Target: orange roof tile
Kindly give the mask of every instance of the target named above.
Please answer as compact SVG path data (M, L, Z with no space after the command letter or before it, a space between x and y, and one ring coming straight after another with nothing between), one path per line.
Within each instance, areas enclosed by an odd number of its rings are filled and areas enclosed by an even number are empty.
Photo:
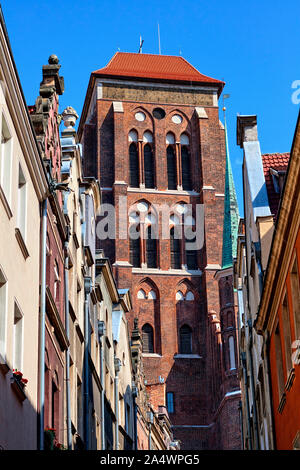
M275 191L272 175L270 171L271 168L277 171L286 171L288 166L290 155L289 153L275 153L271 154L262 154L262 160L264 173L266 184L270 208L271 212L276 218L279 207L280 199L280 194Z
M224 82L207 76L202 74L181 56L173 56L149 54L117 52L112 58L106 67L93 72L94 75L143 78L152 79L157 79L171 81L185 81L206 84L213 84L218 86L220 94L224 86Z

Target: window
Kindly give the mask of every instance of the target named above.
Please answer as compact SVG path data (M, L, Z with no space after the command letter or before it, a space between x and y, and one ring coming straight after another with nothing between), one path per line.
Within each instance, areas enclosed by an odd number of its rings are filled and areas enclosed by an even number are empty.
M234 338L235 337L231 336L229 338L229 350L230 368L231 370L236 369L235 355L235 351Z
M129 156L130 176L130 186L133 187L139 187L139 162L137 144L134 142L132 142L129 147Z
M183 190L190 190L191 188L191 177L190 158L189 143L189 139L187 135L186 134L182 134L180 138L181 148L181 156L182 178L182 184Z
M153 333L153 329L151 325L147 323L142 328L143 351L143 353L154 353Z
M20 164L19 163L18 185L18 210L17 225L19 229L24 241L25 241L26 237L26 227L27 209L26 205L27 189L26 180L22 169Z
M169 414L174 413L174 393L172 392L167 392L166 400L167 404L167 409Z
M1 167L0 171L1 177L1 185L4 193L8 201L10 202L11 182L12 153L12 138L4 114L2 114L1 133Z
M177 184L176 163L176 158L175 151L173 146L169 145L167 148L167 164L168 184L168 189L172 190L177 189Z
M181 261L180 244L180 240L178 230L180 229L177 227L172 227L170 231L170 244L171 264L171 268L174 269L181 269Z
M0 364L6 357L6 333L7 313L7 281L3 273L0 268Z
M146 255L147 267L150 268L156 268L157 266L157 241L155 235L155 233L152 233L152 228L154 227L150 225L147 229L146 250Z
M22 370L23 362L23 316L17 304L15 302L14 309L14 317L13 340L13 368L18 370Z
M282 317L283 329L284 339L285 357L286 363L287 377L292 368L292 359L291 338L290 321L288 305L287 299L287 295L285 295L284 300L282 306Z
M59 273L59 269L57 261L55 261L54 268L54 298L55 302L58 301L59 301L59 288L60 280Z
M277 374L278 384L279 402L281 399L281 397L284 391L284 384L283 365L282 352L280 334L279 323L275 331L275 350L276 358Z
M130 251L129 255L130 263L131 263L133 267L140 267L141 262L140 243L140 226L138 225L131 225L129 229L129 251Z
M290 275L291 279L292 304L294 320L295 328L295 338L296 340L300 339L300 301L299 278L299 273L297 259L296 257Z
M197 270L198 266L197 257L197 250L193 249L195 247L196 243L196 234L195 236L193 230L192 226L193 224L195 219L191 219L191 223L192 225L188 226L185 227L185 249L186 263L187 269L193 270Z
M147 143L144 147L144 173L145 173L144 177L145 185L146 188L154 188L154 167L153 154L152 149L149 143Z
M191 328L187 325L183 325L180 329L179 337L180 353L181 354L191 354L192 352L192 332Z

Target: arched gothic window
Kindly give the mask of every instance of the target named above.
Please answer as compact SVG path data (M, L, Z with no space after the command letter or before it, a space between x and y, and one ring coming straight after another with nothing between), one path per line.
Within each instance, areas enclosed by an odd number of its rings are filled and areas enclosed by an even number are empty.
M191 328L187 325L183 325L180 329L179 334L179 350L180 354L191 354L192 352L192 332Z
M186 134L182 134L180 139L181 147L181 156L182 178L182 184L183 190L190 190L192 189L191 184L191 173L190 156L189 139L187 135Z
M146 323L142 328L142 333L143 347L142 349L144 353L154 353L153 330L152 326L148 323Z
M133 187L139 187L139 161L137 144L134 142L132 142L129 147L129 151L130 181L130 186Z
M177 189L177 184L176 163L176 157L174 147L170 144L167 148L167 164L168 184L168 189L172 190Z
M170 229L170 244L171 264L171 268L174 269L181 269L181 261L180 244L180 240L178 232L178 228L179 227L175 226Z
M140 267L141 261L140 237L140 225L138 224L134 224L130 226L129 231L129 248L130 254L129 252L130 263L131 263L133 267Z
M155 226L153 231L153 226L149 225L147 228L146 250L146 257L147 267L150 268L156 268L157 266L157 241L155 231Z
M144 175L145 187L148 188L154 188L154 165L153 154L151 145L148 142L144 147Z

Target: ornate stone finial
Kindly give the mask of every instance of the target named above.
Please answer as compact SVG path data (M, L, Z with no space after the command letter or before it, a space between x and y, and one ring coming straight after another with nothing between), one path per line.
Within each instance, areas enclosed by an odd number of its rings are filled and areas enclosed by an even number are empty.
M48 63L51 65L57 65L59 63L59 59L58 58L55 54L54 54L50 55L50 56L48 60Z
M63 111L62 115L61 115L64 122L64 126L69 129L74 127L77 119L79 117L76 111L70 106L69 106Z

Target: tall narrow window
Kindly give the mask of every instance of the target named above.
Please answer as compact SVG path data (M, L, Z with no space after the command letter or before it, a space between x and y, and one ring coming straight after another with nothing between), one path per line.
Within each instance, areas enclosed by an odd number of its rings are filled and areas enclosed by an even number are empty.
M129 251L130 251L129 255L130 263L131 263L133 267L140 267L141 261L140 237L140 226L138 225L131 225L129 231Z
M154 353L153 331L153 329L151 325L147 323L142 328L143 351L145 353Z
M157 240L155 234L155 226L153 226L149 225L147 229L146 250L146 255L147 267L150 268L156 268L157 266Z
M139 164L138 151L136 143L132 142L129 147L129 156L130 176L130 186L133 187L139 187Z
M14 350L13 359L13 365L15 369L22 370L23 362L23 317L21 312L16 303L15 302L14 309L14 317L13 340L13 352Z
M26 180L22 169L20 164L19 164L18 187L18 219L17 217L18 229L19 229L24 241L25 241L26 237L26 227L27 209L26 198L27 194L27 189Z
M294 320L295 328L295 339L298 340L300 339L300 297L299 276L299 272L298 267L297 260L296 258L292 268L291 275L291 282L292 300L292 304Z
M167 392L166 399L167 405L167 409L169 414L174 413L174 393L172 392Z
M168 184L168 189L172 190L177 189L177 185L176 164L176 157L174 149L174 147L170 145L167 148L167 164Z
M196 234L195 236L192 228L192 224L191 226L186 226L185 229L185 244L186 262L187 268L191 270L197 270L198 266L197 258L196 241Z
M281 397L284 391L284 385L283 364L282 352L280 334L279 323L275 331L275 348L276 360L277 372L278 386L279 402L281 399Z
M10 202L11 182L11 177L12 155L12 139L4 114L2 114L1 135L1 162L0 171L1 179L0 179L3 190L8 201Z
M53 294L55 302L59 301L59 290L60 284L59 267L57 261L55 261L54 268L54 290Z
M192 332L191 328L187 325L183 325L180 329L179 336L180 354L191 354L192 352Z
M145 187L148 188L154 188L154 167L153 154L151 146L147 143L144 147L144 162L145 182Z
M287 375L288 377L290 371L292 368L292 361L291 336L290 321L288 305L287 299L287 295L285 295L284 300L282 306L282 315L283 325L284 341L285 355L286 365Z
M181 148L181 155L182 177L182 186L184 190L190 190L191 188L191 170L190 161L189 142L189 138L186 134L182 134L180 138Z
M7 314L7 282L5 277L2 271L0 269L0 363L6 359L6 334Z
M181 264L180 245L180 241L178 231L178 227L172 227L170 231L170 244L171 264L171 268L174 269L181 269Z
M236 369L235 354L235 349L234 340L233 336L230 336L229 339L229 350L230 368L231 370Z

